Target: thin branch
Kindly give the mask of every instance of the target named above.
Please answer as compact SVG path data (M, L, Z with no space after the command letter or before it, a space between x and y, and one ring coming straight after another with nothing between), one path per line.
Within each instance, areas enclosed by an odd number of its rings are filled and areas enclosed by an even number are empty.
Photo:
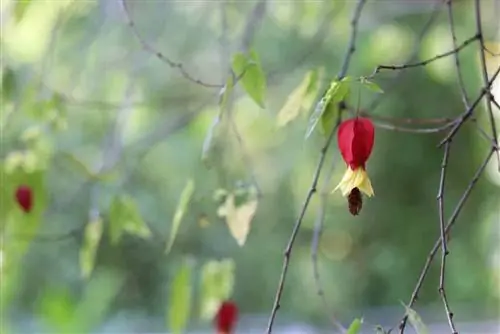
M493 57L500 57L500 53L496 53L490 50L485 46L483 48L484 52L485 51Z
M443 159L441 167L441 173L437 199L438 203L439 219L440 233L442 254L441 261L441 265L439 285L438 290L443 302L447 317L452 333L453 334L458 334L453 319L453 314L450 310L450 307L447 298L445 287L446 257L448 256L449 252L447 244L447 238L445 235L444 201L444 195L445 181L451 142L446 142L444 149Z
M174 62L168 57L164 54L154 49L150 44L146 42L140 34L134 22L131 17L127 4L127 0L120 0L125 16L128 25L135 36L143 48L143 49L157 57L158 59L167 64L170 68L178 69L182 76L186 79L192 82L205 87L212 88L221 88L224 86L221 84L206 83L202 81L191 76L184 67L182 63Z
M257 27L259 27L265 13L267 5L267 0L260 0L255 6L246 23L242 38L241 48L244 53L248 52L253 41Z
M446 2L442 0L435 2L431 15L424 25L417 38L414 44L412 51L410 55L405 63L410 63L416 61L420 51L420 46L423 40L427 33L433 25L435 21L439 16L442 7ZM375 99L371 102L367 109L368 110L375 110L382 101L389 95L387 94L381 94ZM392 83L386 91L391 90L399 83L399 79L403 76L404 71L398 71L397 74Z
M475 12L475 17L477 34L479 38L480 50L479 49L480 55L483 85L486 86L488 85L488 74L486 64L484 36L483 35L481 20L481 8L479 0L475 0L474 4ZM486 103L493 139L495 144L498 148L498 143L496 122L495 117L493 113L491 104L492 104L491 94L489 91L486 97ZM497 167L500 172L500 152L497 151Z
M459 86L463 104L466 110L469 110L470 104L465 85L461 69L459 53L454 53L455 69L456 69L458 85ZM457 41L455 27L453 12L452 4L452 0L448 0L446 1L450 31L452 38L453 47L456 48L457 46ZM472 117L471 120L475 123L480 134L490 142L493 142L493 140L482 128L477 121L476 117Z
M492 146L487 156L469 183L456 206L445 228L445 234L447 235L455 223L468 198L477 182L484 171L492 156L496 149ZM441 244L441 236L439 236L429 254L411 296L408 306L411 308L416 301L432 262ZM402 319L399 326L400 334L403 334L408 318L406 314Z
M317 190L317 185L326 156L327 151L336 132L334 127L330 133L326 141L321 149L320 156L313 178L311 185L307 193L298 217L295 223L289 240L284 252L284 260L276 294L273 305L266 332L270 334L272 329L277 312L280 307L280 302L283 291L292 251L295 240L312 197ZM351 24L352 28L349 45L338 78L341 79L346 75L351 58L355 50L355 40L357 35L359 19L361 15L362 9L366 2L366 0L358 0L352 17Z
M489 94L489 90L492 84L500 73L500 68L499 66L491 78L490 81L485 84L485 87L482 88L480 94L472 104L462 115L457 118L455 126L451 129L448 135L442 140L438 146L439 148L443 145L448 141L452 140L462 125L472 116L475 109L485 94ZM498 145L495 146L498 147Z
M370 76L370 78L374 76L382 70L402 70L416 67L425 66L433 62L459 52L461 50L474 41L481 37L477 34L475 36L471 37L465 41L460 45L452 50L435 56L426 60L419 62L400 65L378 65Z

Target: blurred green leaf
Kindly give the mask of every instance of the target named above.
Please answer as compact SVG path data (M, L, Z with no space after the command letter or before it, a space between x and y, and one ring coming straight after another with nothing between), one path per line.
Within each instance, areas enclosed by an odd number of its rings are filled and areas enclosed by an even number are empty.
M277 126L282 127L295 119L300 113L302 107L303 101L307 94L313 80L315 71L308 71L299 85L295 88L287 98L285 103L279 112L277 118Z
M53 289L47 289L42 297L39 305L42 321L50 327L51 332L63 334L74 331L76 328L73 327L74 319L75 302L71 297L67 290Z
M225 218L231 234L241 248L245 244L250 228L251 223L257 209L258 203L257 198L250 199L241 205L237 206L235 204L235 194L229 194L226 198L224 203L218 208L218 216Z
M112 244L117 244L120 240L124 232L144 238L148 238L151 236L151 232L142 218L135 202L133 199L126 195L121 195L114 198L110 206L109 215L110 222L109 227L110 239Z
M73 317L74 321L73 330L65 333L96 333L96 326L98 326L105 320L109 310L112 306L117 295L123 288L125 277L116 272L105 270L107 271L99 271L94 272L89 282L85 285L85 289L82 297L76 306Z
M227 259L220 261L209 261L201 268L201 287L200 310L200 315L202 319L212 319L219 307L221 302L229 298L233 292L234 282L234 274L235 264L232 259Z
M427 327L424 323L419 315L416 311L402 303L402 304L405 308L406 312L407 317L408 315L408 320L414 329L417 334L427 334L429 333Z
M190 315L191 306L192 290L191 283L192 267L189 261L184 261L178 270L170 286L169 302L167 319L169 330L175 334L179 334L183 332L187 326Z
M328 89L320 100L317 104L315 109L311 115L309 121L307 129L305 138L308 139L315 129L317 125L320 120L327 126L330 121L328 120L335 120L338 115L338 107L327 108L332 104L337 104L346 98L350 91L349 81L351 77L346 77L340 81L336 80L332 81ZM328 116L327 114L324 120L322 120L323 115L328 108Z
M84 231L83 242L82 246L80 249L80 265L82 276L85 278L89 278L94 268L96 255L101 238L103 230L103 223L102 218L98 217L94 220L89 222L86 226Z
M251 50L248 54L248 56L242 53L238 53L233 56L232 63L232 68L236 75L238 77L242 75L241 80L243 87L248 94L261 108L265 108L264 102L266 87L266 78L261 66L259 58L255 51Z
M32 2L32 0L14 0L15 5L14 6L14 10L13 10L16 23L18 23L21 21Z
M166 253L169 253L174 243L176 237L183 217L185 213L190 200L194 192L195 186L193 179L189 179L182 192L174 215L170 234L166 248Z
M363 77L360 78L360 82L364 87L368 88L368 89L378 93L384 93L384 91L375 83Z
M355 318L347 330L347 334L358 334L361 329L362 323L363 323L363 319Z

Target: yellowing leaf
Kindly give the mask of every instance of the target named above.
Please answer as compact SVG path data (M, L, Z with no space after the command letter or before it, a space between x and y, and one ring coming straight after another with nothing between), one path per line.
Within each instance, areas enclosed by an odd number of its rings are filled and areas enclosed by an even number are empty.
M110 207L109 216L110 221L109 225L110 239L112 244L118 243L124 232L126 232L144 238L148 238L151 236L151 232L143 220L133 199L124 195L115 197L112 202Z
M238 78L241 76L240 82L241 81L243 87L249 96L262 108L265 108L264 103L266 87L266 78L261 66L259 58L255 51L250 51L247 56L242 53L234 54L232 61L232 68Z
M304 77L302 81L292 92L288 97L285 103L279 112L277 118L277 126L280 127L284 126L297 117L300 113L304 99L306 95L311 84L311 80L313 79L313 71L309 71Z
M100 241L102 235L103 227L102 218L98 217L94 220L89 222L86 226L84 231L83 244L80 250L80 263L81 273L84 278L89 278L94 268L96 254Z
M235 265L233 259L226 259L221 261L209 261L202 267L201 274L201 288L200 311L200 315L202 319L212 319L217 311L222 301L227 299L232 295L234 284L234 273Z
M171 230L170 234L166 248L166 253L169 253L173 245L178 232L179 227L186 210L186 209L193 194L195 185L193 180L189 179L182 192L173 218Z
M235 194L229 194L226 198L225 203L218 209L218 215L225 218L231 234L235 239L240 247L245 244L250 229L250 225L257 209L258 203L258 199L252 199L245 203L237 207L235 205Z
M188 322L190 316L192 292L191 282L192 268L190 262L184 261L176 273L171 283L169 291L169 304L167 318L168 326L171 332L175 334L180 334L185 328Z

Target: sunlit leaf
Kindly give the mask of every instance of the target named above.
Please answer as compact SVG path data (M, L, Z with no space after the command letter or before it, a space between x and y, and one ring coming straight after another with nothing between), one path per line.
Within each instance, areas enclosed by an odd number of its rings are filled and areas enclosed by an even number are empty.
M218 208L218 215L225 218L231 234L235 239L240 247L245 244L250 228L251 223L257 209L258 204L258 200L255 198L248 201L239 206L235 205L235 194L229 194L226 198L225 202Z
M414 329L417 334L427 334L429 333L427 327L422 320L420 316L416 311L402 303L402 304L405 308L406 312L407 317L408 315L408 320Z
M94 220L89 222L86 226L84 231L83 242L82 246L80 250L80 265L82 276L85 278L89 278L94 268L95 263L95 259L102 234L103 230L103 223L102 218L98 217Z
M259 58L255 51L251 50L248 54L248 56L242 53L238 53L233 56L232 63L232 68L237 77L242 76L240 81L241 81L243 87L249 96L262 108L265 108L264 103L266 87L266 78L261 66Z
M375 92L380 93L384 93L384 91L375 83L363 77L361 77L360 82L363 86Z
M29 7L32 2L32 0L14 0L14 15L16 22L20 22L24 16Z
M109 215L110 222L109 223L109 230L111 243L114 244L118 243L124 232L144 238L148 238L151 236L151 232L142 218L134 200L127 196L123 195L121 196L116 196L113 200L110 206Z
M171 229L170 234L166 248L166 253L169 253L174 243L176 237L183 217L185 213L190 200L194 192L195 185L193 180L189 179L182 192L174 215Z
M347 330L347 334L358 334L361 329L362 323L363 323L363 319L355 318Z
M169 291L169 303L167 319L170 331L175 334L181 333L187 325L190 316L192 292L191 281L192 269L191 265L188 261L184 261L181 266L177 271L171 283Z
M304 77L300 84L294 89L288 97L285 103L279 112L277 118L277 126L280 127L284 126L296 118L300 113L302 107L303 101L306 96L311 85L311 81L313 80L313 71L309 71Z
M315 109L311 115L309 121L307 129L305 139L309 138L314 131L318 123L327 109L331 104L337 104L346 98L350 91L349 80L351 78L347 77L340 81L334 80L330 85L328 89L320 100L317 104ZM336 110L338 114L338 108L329 109L330 114L327 117L327 119L336 119L338 115L334 114ZM326 120L324 123L328 123Z
M202 267L201 278L201 289L200 312L201 319L212 319L216 313L222 301L228 299L232 295L234 284L234 273L235 265L233 259L227 259L220 261L209 261Z

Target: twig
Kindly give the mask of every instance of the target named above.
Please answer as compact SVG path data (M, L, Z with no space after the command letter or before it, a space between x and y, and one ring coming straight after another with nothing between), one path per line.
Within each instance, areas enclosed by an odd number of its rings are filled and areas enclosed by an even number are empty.
M433 26L434 21L438 18L441 8L446 2L442 0L435 2L431 15L424 25L417 38L412 51L410 55L405 63L416 61L418 55L420 50L419 46L420 46L429 29ZM375 110L384 98L388 97L388 94L380 94L377 98L373 100L367 108L367 110ZM387 90L392 90L398 83L404 71L398 71L396 76L392 83Z
M446 258L449 253L447 243L447 238L445 235L444 201L444 193L446 173L450 150L451 141L445 144L443 158L441 169L441 173L437 199L438 203L439 219L440 233L442 254L441 261L441 265L439 285L438 290L443 302L449 324L453 334L458 334L453 321L453 314L450 309L445 289L445 280Z
M494 57L500 57L500 53L496 53L490 50L486 47L485 46L483 47L484 51L485 51L489 54Z
M137 28L134 22L131 17L127 4L127 0L120 0L125 16L128 25L138 41L144 49L152 54L172 68L178 69L182 76L186 79L192 82L205 87L212 88L221 88L224 86L221 84L206 83L202 81L191 76L184 67L182 63L174 62L168 57L164 54L156 50L149 44L145 41L139 33Z
M256 30L262 20L266 10L267 0L260 0L255 6L246 23L242 38L241 48L244 53L248 52L250 46L253 41Z
M455 207L454 211L448 220L448 222L445 228L445 234L447 235L453 226L478 180L484 171L492 156L496 149L491 145L491 149L481 165L478 169ZM441 235L435 243L428 256L417 282L407 307L412 307L418 297L418 295L428 272L431 264L441 244ZM400 334L403 334L407 321L408 317L406 314L400 322L399 328L400 330Z
M465 41L459 46L449 51L420 62L406 64L400 65L378 65L370 76L370 78L374 76L382 70L402 70L416 67L425 66L435 61L454 54L458 52L474 41L480 38L478 34L474 35L476 36L471 37Z
M488 85L488 76L486 64L484 36L483 35L481 20L481 8L479 0L475 0L474 4L475 12L475 16L477 35L479 37L480 51L479 49L480 56L482 75L483 85L486 86ZM486 103L492 134L493 139L496 146L498 147L498 143L496 122L495 117L492 110L492 101L491 97L492 95L489 91L486 97ZM496 151L498 171L500 172L500 152Z
M460 128L472 115L474 110L484 96L488 93L490 88L492 84L500 73L500 66L495 72L491 78L490 81L485 84L485 87L482 88L480 94L468 109L457 118L455 126L451 129L448 135L442 140L438 146L439 148L443 145L448 141L452 140L452 139L456 134Z
M457 73L457 79L459 88L461 93L462 101L466 110L469 110L470 104L461 70L459 55L458 53L454 53L455 68ZM457 41L454 21L452 4L452 0L446 0L448 16L450 31L452 38L453 47L456 48L457 46ZM471 119L476 125L481 135L486 138L489 142L493 142L493 139L489 137L479 124L476 118L472 117Z
M295 240L312 197L317 190L317 185L326 156L328 149L335 134L335 127L330 133L320 152L320 157L313 178L311 185L307 193L298 217L295 223L289 240L284 252L284 257L282 269L277 290L272 309L267 328L267 333L270 334L272 329L277 312L280 307L280 302L284 287L286 277L288 270L292 250ZM351 24L352 28L349 45L343 63L341 70L338 76L339 80L346 75L350 60L355 50L355 40L357 35L358 25L362 10L362 9L367 0L358 0L352 17Z

